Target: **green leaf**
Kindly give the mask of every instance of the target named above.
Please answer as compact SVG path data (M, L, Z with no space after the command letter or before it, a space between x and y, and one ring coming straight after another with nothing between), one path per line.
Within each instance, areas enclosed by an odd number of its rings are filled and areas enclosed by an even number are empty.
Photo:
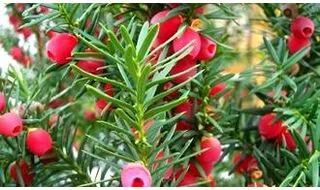
M270 41L268 40L264 37L263 36L264 43L267 49L273 60L276 64L280 64L280 61L276 51Z
M121 24L120 28L120 32L123 38L128 45L131 45L134 50L135 53L136 51L134 47L135 47L135 46L131 37L128 31L123 24L122 26Z
M71 66L75 72L79 73L80 74L85 77L87 77L92 80L104 83L109 83L121 89L124 89L129 92L133 94L134 93L133 90L120 82L106 78L101 77L90 73L85 71L74 64L71 65Z
M309 47L305 47L300 50L290 57L285 64L285 67L283 68L288 69L294 64L297 63L310 51L310 47L308 46Z
M137 43L136 49L139 51L144 41L145 40L148 33L149 27L149 23L147 20L143 25L140 31Z
M119 50L121 54L124 54L125 53L125 49L124 48L121 44L120 42L112 31L105 28L105 27L101 22L100 25L102 28L107 34L110 40L110 43L112 43L118 52Z
M102 91L90 85L86 85L86 87L88 91L89 92L93 94L97 97L101 98L108 101L109 102L110 102L117 106L127 110L134 110L134 108L129 104L124 101L119 100L110 96Z
M114 125L114 124L104 121L103 121L99 120L101 121L96 121L96 123L105 127L111 130L112 131L114 131L125 134L126 135L132 139L134 138L131 132L128 131L119 127Z
M144 40L142 44L140 49L138 49L138 61L140 61L144 59L147 55L149 52L154 41L157 36L158 32L158 25L153 25L150 29L150 30Z
M142 104L145 98L145 93L147 86L145 85L147 82L152 69L151 64L147 64L142 67L141 76L138 76L137 91L137 102Z
M319 163L318 159L319 158L315 159L311 162L312 173L311 171L312 175L312 181L313 187L318 187L319 181Z
M282 182L279 186L280 187L285 187L289 185L290 183L298 173L299 172L301 171L301 166L299 165L297 166L292 170L291 171Z
M299 133L296 132L296 130L293 130L291 131L296 142L298 146L301 157L306 158L310 155L309 154L308 149L306 144Z
M40 23L44 21L45 20L50 21L48 20L53 20L61 16L59 12L53 11L55 12L52 12L40 17L39 19L34 19L30 22L22 25L19 27L19 29L29 27Z
M128 70L127 68L128 74L129 72L135 83L138 79L137 78L137 64L135 60L134 59L135 55L133 54L135 54L133 47L130 45L129 44L125 51L125 65L126 63Z
M168 111L182 103L187 100L187 96L189 92L187 91L186 93L182 95L179 99L175 100L163 105L158 106L149 110L145 113L144 118L145 120L151 118L152 118L157 115L163 112L164 112Z

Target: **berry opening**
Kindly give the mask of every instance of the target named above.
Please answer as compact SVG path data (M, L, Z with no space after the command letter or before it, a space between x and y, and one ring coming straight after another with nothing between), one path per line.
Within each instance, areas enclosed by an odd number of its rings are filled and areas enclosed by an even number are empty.
M215 45L211 44L212 45L209 45L207 49L208 49L209 53L213 53L215 48Z
M13 128L12 133L13 135L17 135L21 132L22 128L22 126L17 126Z
M303 32L306 37L309 37L312 32L312 29L309 27L307 27L303 29Z
M144 184L143 180L139 178L135 178L132 183L132 187L143 187L144 185Z

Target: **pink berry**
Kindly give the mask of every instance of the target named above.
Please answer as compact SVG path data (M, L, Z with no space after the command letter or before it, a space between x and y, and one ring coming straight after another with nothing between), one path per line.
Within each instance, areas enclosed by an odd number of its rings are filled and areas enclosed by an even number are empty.
M5 111L6 105L6 100L5 96L3 92L0 92L0 113Z
M36 129L29 131L26 140L26 144L30 152L40 157L41 156L45 155L47 153L52 150L52 143L53 145L52 139L49 133L43 129L39 128L37 129Z
M313 22L310 18L302 16L300 16L291 22L291 31L293 35L297 38L302 39L306 39L311 37L314 32L315 27Z
M26 186L30 186L31 183L33 179L33 176L31 172L31 168L29 164L22 160L20 160L19 165L20 170L21 172L21 176L23 180L23 182ZM17 173L16 162L13 162L10 166L10 177L14 180L16 184L19 184L18 176Z
M217 95L219 93L223 91L224 91L225 87L225 84L224 83L220 83L218 84L217 84L211 88L209 94L210 92L210 96L212 96L212 97Z
M209 60L215 56L217 46L215 42L206 37L202 35L200 35L201 43L201 48L199 53L197 57L198 60Z
M23 124L22 120L17 114L9 112L10 113L6 113L1 116L0 117L0 134L1 134L8 137L13 137L17 136L22 132L23 128Z
M13 46L10 50L10 55L16 60L21 60L23 57L23 53L20 47L16 46Z
M165 42L167 40L176 33L179 27L182 23L183 22L183 18L179 15L176 15L160 23L159 30L157 38L160 42L161 43ZM157 24L162 18L166 17L169 12L169 10L165 10L160 12L159 12L153 16L150 22L152 23L150 24Z
M185 71L195 66L196 64L197 63L193 60L191 60L187 57L179 61L174 65L170 71L170 76L175 75ZM193 68L187 72L178 76L171 80L175 83L179 84L184 82L190 78L191 78L197 74L197 68Z
M267 114L260 117L259 122L258 131L259 129L259 134L266 139L271 139L275 138L279 136L282 130L282 120L279 120L275 121L276 117L276 114L270 113L271 114Z
M305 47L310 46L311 42L308 38L301 39L294 37L296 36L291 35L288 40L288 48L290 53L293 54L297 52L301 49Z
M59 65L65 64L69 62L71 60L72 54L71 56L72 51L76 45L77 45L78 41L76 37L70 34L66 33L62 33L58 35L56 35L51 39L48 42L46 46L46 52L48 57L51 61L55 62Z
M202 150L207 149L207 150L199 154L196 158L200 163L205 163L205 162L214 164L215 163L218 161L219 161L221 154L222 150L220 142L217 138L213 137L202 137L200 145Z
M152 180L151 175L149 171L142 163L138 162L134 163L128 163L122 168L121 175L121 182L123 187L151 187L152 183Z
M195 59L198 55L200 51L201 45L201 40L199 34L190 27L189 27L187 28L186 28L183 34L179 37L174 40L173 41L173 48L174 52L176 52L180 50L190 43L191 42L193 42L191 46L192 48L191 52L187 55L192 59Z

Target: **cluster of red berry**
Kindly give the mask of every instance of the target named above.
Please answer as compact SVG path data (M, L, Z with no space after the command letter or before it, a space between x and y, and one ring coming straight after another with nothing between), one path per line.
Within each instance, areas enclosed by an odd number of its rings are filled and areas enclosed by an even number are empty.
M49 153L53 148L53 142L49 133L45 130L41 128L29 128L27 130L26 145L28 150L33 154L39 157L43 156ZM7 138L14 137L21 135L24 129L23 121L21 117L16 113L12 112L8 112L0 115L0 134ZM33 176L30 170L30 167L25 160L20 160L19 164L18 164L21 172L24 184L28 185L31 183ZM17 176L17 163L15 162L11 164L10 170L10 174L16 183L20 183ZM5 96L2 92L0 95L0 114L6 111L7 102Z
M32 29L28 27L19 28L21 27L22 21L21 15L23 11L27 8L25 3L17 3L12 5L14 6L11 8L15 11L11 11L9 15L9 21L13 27L15 31L16 32L23 35L25 40L29 38L30 37L32 33ZM12 57L17 61L20 63L25 66L29 66L32 62L32 60L30 56L25 54L21 48L22 47L16 46L12 46L9 52ZM41 6L36 10L38 14L46 14L49 10L47 7Z

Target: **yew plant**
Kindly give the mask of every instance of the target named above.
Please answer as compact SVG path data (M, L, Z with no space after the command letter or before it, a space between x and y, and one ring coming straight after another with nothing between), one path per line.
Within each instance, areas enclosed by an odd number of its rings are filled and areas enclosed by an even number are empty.
M320 117L318 104L320 96L319 85L319 6L314 4L258 4L263 13L261 18L248 18L250 23L264 22L272 31L265 34L260 49L245 55L232 46L232 35L227 31L235 25L239 25L238 20L244 13L249 14L251 5L208 4L23 4L6 4L13 31L1 33L1 41L4 47L23 68L10 66L7 72L1 74L0 115L0 186L106 186L140 187L161 186L169 187L184 186L319 186L319 159ZM237 75L227 71L229 64L258 52L262 56L261 63L252 66ZM22 46L17 36L22 37L27 41L34 35L36 54L32 53L27 43ZM248 108L244 103L258 98L262 106L252 105ZM256 77L265 77L262 83L254 82Z

